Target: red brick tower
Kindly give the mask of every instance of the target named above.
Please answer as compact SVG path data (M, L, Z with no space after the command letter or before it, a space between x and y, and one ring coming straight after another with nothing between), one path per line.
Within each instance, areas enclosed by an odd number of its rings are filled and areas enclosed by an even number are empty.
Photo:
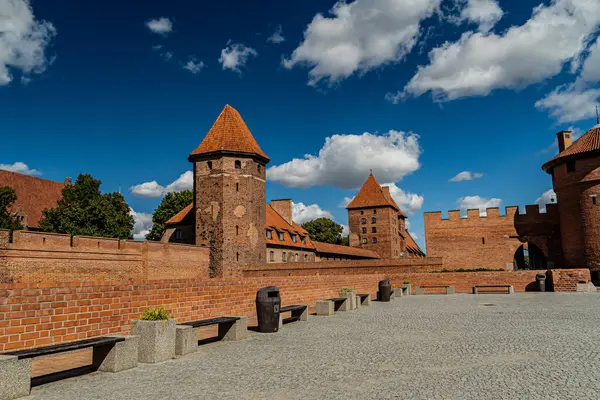
M600 268L600 123L572 144L571 132L567 131L558 132L559 154L543 165L543 170L552 175L554 191L557 195L560 223L561 237L565 267L585 267Z
M265 206L266 202L266 165L269 161L268 157L261 149L237 110L227 104L200 145L189 155L189 161L194 163L194 202L196 234L196 244L211 246L211 260L210 267L212 276L239 276L241 266L249 265L260 265L266 262L266 246L264 229L266 220Z
M406 247L405 216L391 196L388 187L381 187L372 173L365 182L354 199L347 205L350 235L350 246L363 248L377 252L381 258L398 258L405 255Z

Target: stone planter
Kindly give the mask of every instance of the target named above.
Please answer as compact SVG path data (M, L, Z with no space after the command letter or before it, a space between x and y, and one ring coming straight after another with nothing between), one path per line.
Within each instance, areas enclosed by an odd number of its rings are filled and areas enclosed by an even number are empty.
M165 361L175 357L176 322L174 318L168 320L155 321L137 320L133 320L132 334L139 336L138 355L138 361L144 363L155 363Z
M404 295L411 295L411 284L405 284L403 283L401 287L403 289Z
M352 293L349 293L344 296L345 297L349 300L347 300L348 304L348 308L349 310L353 310L357 308L357 304L356 295L353 291Z

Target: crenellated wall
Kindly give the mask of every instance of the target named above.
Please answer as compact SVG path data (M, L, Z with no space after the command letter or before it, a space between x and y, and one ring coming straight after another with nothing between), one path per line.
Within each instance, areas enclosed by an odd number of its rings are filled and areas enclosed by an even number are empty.
M550 268L560 267L562 257L561 248L558 209L556 204L548 204L546 213L540 213L538 205L527 205L525 214L520 214L518 206L509 206L505 208L505 214L501 216L499 208L486 208L486 216L481 216L478 209L468 209L466 218L461 218L459 209L448 211L448 218L444 219L441 211L424 213L424 221L427 255L433 257L443 257L444 268L450 269L469 268L512 269L516 250L524 243L534 244L543 252Z
M160 279L202 279L208 276L209 248L169 243L136 241L45 233L26 231L15 231L12 235L12 242L9 241L10 231L0 229L0 282L33 282L103 280Z

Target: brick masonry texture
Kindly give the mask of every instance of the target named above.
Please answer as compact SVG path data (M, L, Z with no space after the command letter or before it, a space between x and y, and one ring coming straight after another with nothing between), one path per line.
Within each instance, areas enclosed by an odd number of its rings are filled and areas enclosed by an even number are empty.
M61 283L26 283L0 284L0 351L6 351L60 343L103 335L130 334L132 321L138 318L145 309L160 306L166 307L178 322L228 315L245 315L251 317L255 316L255 295L259 288L272 285L279 287L283 305L296 304L307 304L313 307L317 300L338 296L341 287L351 287L362 293L376 294L379 279L390 278L394 287L400 286L404 280L409 280L413 286L443 284L456 286L457 293L470 293L472 285L495 284L512 284L516 291L523 291L535 281L536 270L513 272L425 273L350 275L329 275L294 277L235 278L227 279L117 282L113 283L97 281ZM568 271L553 271L554 287L567 291L572 291L572 282L589 279L589 270L572 270Z
M41 282L64 281L101 280L116 281L154 279L203 279L208 277L209 249L200 247L168 243L135 241L41 233L26 231L13 232L13 242L9 244L10 231L0 230L0 282Z

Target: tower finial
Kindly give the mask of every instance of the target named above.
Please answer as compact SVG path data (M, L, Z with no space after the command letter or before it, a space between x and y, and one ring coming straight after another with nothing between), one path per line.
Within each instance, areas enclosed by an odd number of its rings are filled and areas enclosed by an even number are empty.
M372 170L371 168L370 170L370 176L372 176L373 175Z

